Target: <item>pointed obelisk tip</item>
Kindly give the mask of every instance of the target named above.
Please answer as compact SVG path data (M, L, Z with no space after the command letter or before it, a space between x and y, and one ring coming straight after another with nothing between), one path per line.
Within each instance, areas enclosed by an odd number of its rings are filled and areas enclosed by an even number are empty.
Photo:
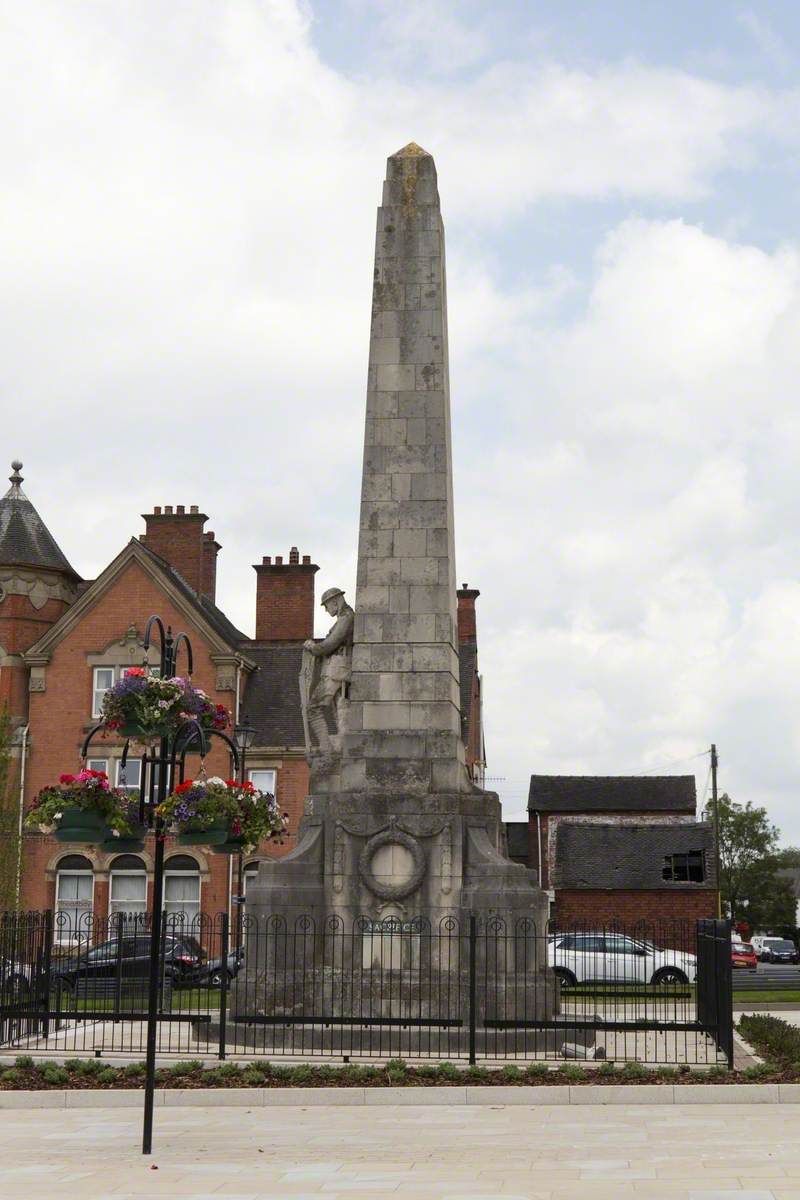
M411 142L390 156L393 158L432 157L430 153L423 149L416 142Z

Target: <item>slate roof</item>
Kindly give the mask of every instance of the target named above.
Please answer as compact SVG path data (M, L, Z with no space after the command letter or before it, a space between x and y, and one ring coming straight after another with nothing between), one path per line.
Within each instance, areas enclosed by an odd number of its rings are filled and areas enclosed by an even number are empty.
M22 464L14 462L12 466L11 487L0 500L0 561L5 565L40 567L67 573L77 581L81 578L68 561L34 507L21 488L22 477L19 473Z
M237 629L218 606L207 597L199 595L170 563L137 539L133 539L136 543L170 578L172 582L184 596L200 608L206 620L225 641L233 647L238 647L241 642L246 640L247 635Z
M659 812L696 813L696 788L694 776L643 776L607 777L531 775L527 810L534 812Z
M505 822L509 857L513 859L523 861L527 864L529 853L529 826L527 822Z
M713 827L705 823L652 824L594 824L564 821L559 824L556 835L555 868L552 878L555 889L648 889L695 889L714 886ZM704 851L706 880L704 884L667 881L663 878L664 858L669 855L697 852Z
M466 742L468 734L472 697L472 684L477 662L477 644L473 642L462 642L458 648L461 721L462 739Z
M257 732L253 745L276 747L280 746L301 747L305 745L299 690L299 678L303 647L299 644L276 644L259 646L250 644L243 647L248 657L258 665L248 678L241 704L240 710Z

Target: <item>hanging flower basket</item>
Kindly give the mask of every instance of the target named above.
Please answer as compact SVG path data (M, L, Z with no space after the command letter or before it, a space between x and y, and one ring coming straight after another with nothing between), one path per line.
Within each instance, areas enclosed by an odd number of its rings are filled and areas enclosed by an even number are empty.
M233 836L228 834L225 841L220 844L212 844L211 847L214 853L231 855L234 854L251 852L251 846L247 839L241 836Z
M280 836L286 829L286 814L281 814L274 796L256 789L252 783L239 784L235 781L213 777L208 779L189 780L177 786L158 809L158 813L176 835L177 842L182 845L207 845L222 853L250 852L263 840Z
M107 732L149 744L163 737L174 738L185 723L194 719L205 731L224 730L230 722L230 715L223 705L215 703L205 692L193 686L189 680L181 677L163 679L150 676L144 668L135 667L127 670L123 678L104 694L102 709L103 724Z
M100 844L118 834L120 838L134 835L127 812L130 801L126 792L111 788L105 772L85 770L76 775L65 774L61 776L58 784L42 789L24 819L27 827L50 833L60 842Z

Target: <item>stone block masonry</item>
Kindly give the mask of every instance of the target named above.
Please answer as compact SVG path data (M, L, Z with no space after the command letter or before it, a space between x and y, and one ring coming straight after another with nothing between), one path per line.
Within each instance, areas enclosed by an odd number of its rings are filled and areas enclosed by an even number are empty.
M386 739L399 732L406 736L405 766L398 764L397 779L407 793L411 779L423 794L443 785L460 790L468 788L460 730L458 657L444 244L435 165L431 156L413 143L388 159L382 206L378 211L369 363L352 680L343 741L343 754L363 760L347 777L366 790L391 788L391 771L387 771Z

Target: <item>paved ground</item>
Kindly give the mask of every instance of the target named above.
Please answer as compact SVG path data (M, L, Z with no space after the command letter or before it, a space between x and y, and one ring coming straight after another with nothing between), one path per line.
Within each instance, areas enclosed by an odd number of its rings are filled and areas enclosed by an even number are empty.
M233 1108L156 1110L156 1152L150 1161L139 1155L140 1122L139 1110L0 1111L0 1194L6 1200L50 1198L195 1197L354 1200L383 1196L417 1200L613 1200L626 1196L678 1200L800 1200L800 1105L737 1105L654 1107L430 1107L237 1109Z

